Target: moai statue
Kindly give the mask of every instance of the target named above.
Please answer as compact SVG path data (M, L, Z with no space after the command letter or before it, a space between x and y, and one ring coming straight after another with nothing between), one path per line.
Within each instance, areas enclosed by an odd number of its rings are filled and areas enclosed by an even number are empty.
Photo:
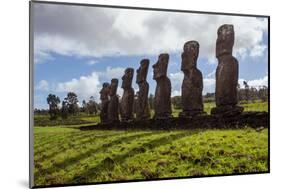
M140 63L140 67L137 70L137 74L136 83L138 84L139 88L137 104L136 112L136 116L137 120L146 120L150 118L150 111L148 101L149 85L147 81L146 80L148 72L149 64L149 59L142 59Z
M104 84L103 82L103 87L100 92L101 107L100 118L102 124L106 124L108 121L108 112L109 96L109 89L110 91L109 86L110 86L109 83L105 82Z
M115 122L119 122L118 108L119 104L119 100L117 95L118 79L112 79L109 88L109 92L110 98L108 106L108 121L111 123Z
M132 121L134 117L133 111L134 97L134 90L132 87L132 81L134 73L134 69L132 68L127 68L122 78L122 87L124 90L120 105L120 107L121 121L128 122L128 121Z
M171 84L170 80L167 76L167 70L168 66L169 56L168 54L160 54L158 58L158 59L157 63L153 65L153 79L156 80L157 84L155 94L154 105L155 113L154 118L157 119L167 119L172 117L171 112L172 114L171 103Z
M181 117L185 117L192 116L205 113L203 111L203 99L202 95L203 85L203 79L201 71L197 68L197 60L199 52L199 43L196 41L189 41L184 44L182 56L181 70L183 71L184 75L184 77L182 85L182 93L181 97L182 101L182 105L183 111L178 115Z
M229 25L225 24L225 25L220 26L217 32L218 37L216 43L216 56L218 60L218 65L216 71L216 86L215 93L216 107L211 110L211 114L231 115L238 114L242 113L243 107L237 106L238 100L237 96L238 76L238 62L236 58L232 56L232 52L234 43L234 29L233 25Z

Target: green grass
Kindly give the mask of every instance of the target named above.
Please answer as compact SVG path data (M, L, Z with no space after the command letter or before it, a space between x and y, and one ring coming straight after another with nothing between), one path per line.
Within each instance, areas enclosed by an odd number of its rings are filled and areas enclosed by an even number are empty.
M35 115L34 120L34 125L37 126L59 126L63 127L64 126L69 127L84 126L96 124L100 122L100 117L97 115L89 115L82 113L82 114L74 116L70 116L69 118L64 120L59 117L57 120L50 120L50 119L49 115ZM245 107L244 111L268 111L268 102L255 101L250 103L244 104L239 105ZM216 106L214 102L207 102L209 103L204 103L204 111L209 114L212 108ZM179 113L183 110L179 109L173 109L172 115L175 117L178 117ZM151 117L153 117L154 112L155 111L151 110Z
M98 115L94 115L80 114L81 115L70 116L66 119L61 119L63 118L59 117L55 120L50 120L50 116L48 115L35 115L34 118L34 125L37 126L58 126L56 125L64 126L83 125L88 124L99 123L100 122L100 118Z
M244 107L244 111L263 111L268 112L268 102L265 102L257 101L253 103L243 104L241 105Z
M42 123L45 123L44 127L34 127L34 161L35 185L73 184L99 182L145 179L179 177L242 173L257 172L264 172L268 171L268 129L257 131L251 128L241 129L217 130L210 130L152 131L114 131L104 130L81 131L74 128L83 125L91 125L99 122L98 116L82 115L78 116L73 116L67 124L63 123L49 121L47 116L36 116L37 122L43 119ZM245 107L245 111L268 111L268 106L267 102L256 102L248 104L241 104ZM205 112L209 113L215 103L204 103ZM176 117L181 110L173 110L173 115ZM56 127L48 127L53 124L57 124Z
M244 111L264 111L268 112L268 102L254 101L256 102L251 102L238 105L244 107ZM215 102L206 102L208 103L204 103L204 111L208 114L210 114L211 110L211 109L215 107ZM174 109L172 114L173 114L174 117L178 117L179 112L181 112L181 109Z
M66 184L113 181L139 179L145 179L207 175L255 172L267 171L268 145L268 129L258 132L252 129L234 130L197 130L175 131L166 132L164 131L81 131L76 129L64 128L37 127L34 131L35 145L35 185Z

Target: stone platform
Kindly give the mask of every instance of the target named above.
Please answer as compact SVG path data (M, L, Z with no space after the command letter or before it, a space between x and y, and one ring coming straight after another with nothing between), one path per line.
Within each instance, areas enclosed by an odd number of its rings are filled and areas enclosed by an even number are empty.
M130 129L143 130L161 130L184 129L215 129L238 128L243 128L247 127L258 128L262 127L267 129L269 125L269 114L266 112L256 112L250 111L252 112L244 112L239 115L233 116L208 115L202 115L194 116L186 118L178 118L178 117L166 119L152 119L145 121L118 122L111 124L98 124L91 126L84 126L78 128L81 130L126 130Z

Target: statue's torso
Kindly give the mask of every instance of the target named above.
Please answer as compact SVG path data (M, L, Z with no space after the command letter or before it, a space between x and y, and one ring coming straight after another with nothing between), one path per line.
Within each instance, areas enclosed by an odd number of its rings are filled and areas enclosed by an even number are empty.
M157 81L154 106L155 112L155 116L160 118L163 117L170 117L171 115L171 83L169 78L165 77L161 78Z
M134 90L135 89L132 88L124 90L123 96L122 97L120 107L121 105L120 109L121 117L123 119L133 119L133 112L134 96Z
M192 111L194 110L199 111L203 110L203 101L202 97L203 83L202 73L199 70L195 69L188 74L185 74L184 79L182 85L182 102L183 110L186 111Z
M109 121L118 121L119 119L118 115L118 111L119 101L117 95L113 95L115 96L111 96L110 99L110 100L108 104L108 117Z
M138 99L136 105L137 103L137 118L140 119L146 119L150 118L150 112L148 102L148 95L149 89L149 85L146 81L139 84L139 92Z
M217 106L226 105L236 105L237 103L237 95L238 75L238 63L236 59L232 56L230 55L226 56L227 55L218 58L219 62L216 72L216 102Z

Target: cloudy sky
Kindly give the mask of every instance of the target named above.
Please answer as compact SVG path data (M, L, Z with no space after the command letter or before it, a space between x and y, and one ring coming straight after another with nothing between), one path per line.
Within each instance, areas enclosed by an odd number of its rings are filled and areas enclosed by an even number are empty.
M152 78L152 67L160 53L169 53L170 57L168 75L172 83L172 96L180 94L183 75L180 69L182 48L185 41L196 40L200 43L200 49L198 61L198 68L202 71L204 78L204 94L208 92L214 92L215 86L215 71L217 64L215 56L215 46L217 35L217 28L223 24L234 24L235 35L234 56L239 60L239 81L247 80L250 85L255 87L268 84L268 23L267 18L246 17L188 13L182 13L142 10L135 10L77 6L34 3L34 15L33 20L34 28L34 108L48 108L46 98L49 93L53 93L59 96L61 100L66 96L67 92L71 91L78 94L80 103L84 99L88 100L91 95L99 102L99 92L103 82L110 82L111 78L119 78L118 94L122 96L121 79L125 68L130 67L137 69L142 58L150 58L150 64L148 79L150 86L150 93L154 94L156 82ZM133 86L137 92L138 88L135 82L135 73Z

